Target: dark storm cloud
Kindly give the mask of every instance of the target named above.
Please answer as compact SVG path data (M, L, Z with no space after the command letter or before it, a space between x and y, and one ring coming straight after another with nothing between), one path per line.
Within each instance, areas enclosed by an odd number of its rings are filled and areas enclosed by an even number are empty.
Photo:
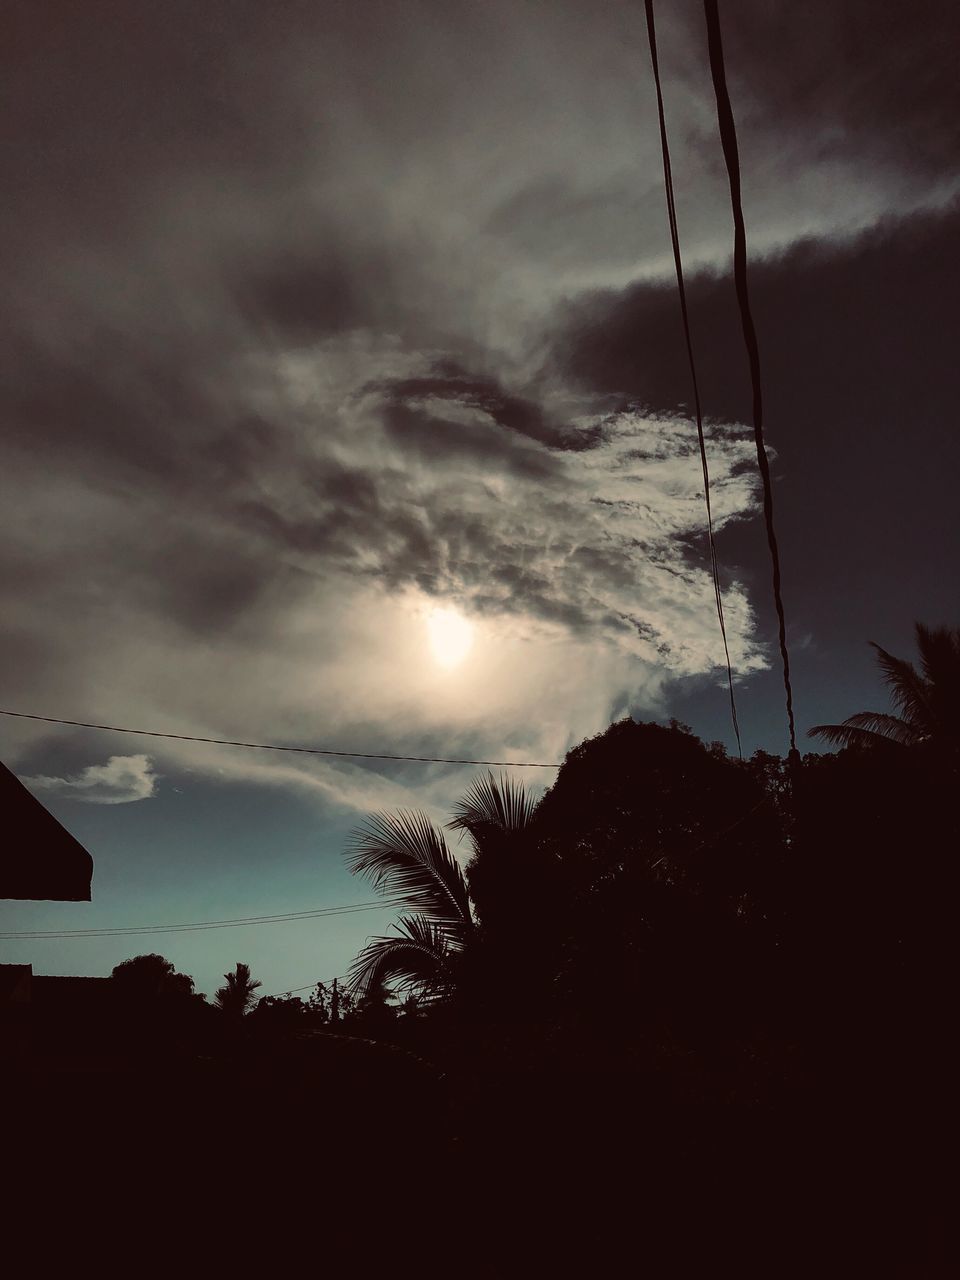
M911 0L910 4L886 3L880 0L826 0L802 6L785 5L775 0L742 0L723 8L724 49L738 116L747 128L806 145L824 159L843 157L864 168L873 162L930 176L956 172L960 146L960 78L956 73L956 51L960 44L960 10L949 0ZM705 43L700 6L678 6L688 47L701 50Z
M195 355L151 346L143 348L118 333L96 331L82 335L75 351L65 358L42 345L14 337L7 348L9 356L0 384L9 415L8 440L34 452L46 451L53 468L69 466L79 473L90 470L102 478L109 472L142 478L146 473L154 483L182 483L188 470L186 455L171 448L171 435L190 440L201 423L205 431L213 408L198 378L191 377ZM156 429L160 421L170 425L163 434Z
M775 450L776 504L788 615L797 636L814 635L844 663L844 672L863 667L862 644L868 638L897 636L916 616L936 621L956 615L952 567L960 551L953 480L960 463L955 423L960 392L956 308L960 287L960 205L945 209L887 222L849 241L801 242L781 254L750 263L750 285L761 350L767 439ZM658 410L670 411L689 399L689 378L673 289L655 282L584 297L568 309L554 355L567 374L590 386L619 389ZM704 408L713 419L742 422L750 417L750 388L731 278L723 273L700 273L687 281ZM766 575L761 541L734 528L721 536L721 556L762 584ZM795 654L801 682L823 684L823 658Z
M391 396L383 406L381 419L388 434L407 451L426 459L442 456L481 468L492 468L502 463L529 477L547 480L556 473L551 458L544 452L518 445L511 440L508 445L496 429L492 430L486 414L471 421L446 414L457 407L473 408L457 397L441 396L437 408L415 403L401 396Z
M258 278L239 283L238 301L254 322L267 320L294 341L312 340L370 324L371 316L369 293L357 276L331 255L331 260L324 264L297 261L265 273Z
M862 436L844 443L841 423L869 422L882 439L894 444L914 417L920 392L929 418L945 420L957 394L955 307L960 285L960 259L955 248L960 230L960 204L946 210L886 223L850 241L806 241L750 265L750 293L760 335L771 433L786 445L794 432L802 432L806 441L862 450ZM672 411L689 399L689 378L674 286L664 283L641 283L618 292L599 292L570 305L554 354L564 372L592 388L616 389L659 410ZM727 274L705 271L688 280L687 287L705 408L712 418L747 422L751 413L750 389L732 280Z
M686 396L672 288L657 283L669 264L641 6L519 3L225 3L51 2L7 5L3 261L5 531L0 568L10 586L9 649L22 690L62 706L140 706L187 729L208 715L213 728L268 712L295 737L307 687L333 723L403 719L411 734L430 734L430 698L412 707L394 677L396 646L382 639L410 598L457 603L493 632L574 637L584 684L563 688L570 656L527 658L523 678L485 689L503 729L543 675L556 713L548 741L563 743L573 720L591 728L622 686L659 696L662 672L698 677L715 672L717 639L702 544L703 512L694 436L671 412ZM841 230L941 198L955 88L943 81L945 40L932 34L932 11L870 22L859 0L809 18L808 11L730 6L725 27L750 184L751 236L767 247ZM895 259L903 276L921 220L893 248L799 249L756 269L774 441L788 466L787 431L847 430L850 382L867 383L871 346L912 341L873 319L857 340L851 380L840 372L844 291L870 291L877 308L918 301L901 281L885 295L873 279ZM726 193L715 142L699 4L660 6L684 238L699 262L722 264L730 248ZM747 411L726 281L703 275L693 285L709 412L736 424ZM718 520L729 547L755 506L749 444L737 427L710 430ZM729 557L729 601L741 671L763 666L737 555ZM858 401L884 423L911 392L866 390ZM803 387L795 387L795 351L807 351ZM917 376L933 381L932 338ZM812 300L817 290L829 301L833 331ZM409 667L419 641L410 629L402 649ZM553 364L542 356L560 326Z
M523 184L492 211L484 227L484 231L512 244L519 251L536 255L547 254L561 266L578 265L587 257L598 267L621 264L624 246L636 238L638 228L657 224L663 215L663 195L658 185L639 185L634 166L628 164L602 181L586 180L575 173L549 174Z
M466 410L473 410L497 425L553 449L577 451L597 446L602 440L602 428L596 425L573 427L551 421L543 405L530 398L510 394L492 377L475 375L453 362L440 362L429 376L404 379L372 389L380 389L393 405L405 409L435 402ZM524 460L535 455L519 454ZM536 466L544 466L541 460Z
M283 112L285 99L271 82L277 50L298 36L309 39L324 29L335 29L334 7L283 0L267 9L257 0L168 0L162 8L121 0L91 0L79 7L70 0L48 0L42 7L25 0L7 0L4 6L5 37L0 58L10 98L5 123L20 142L13 157L24 180L53 185L59 195L76 183L92 191L104 178L104 159L116 173L155 163L158 152L179 167L185 159L266 161L275 147L263 126L267 110L274 126L293 123ZM289 143L315 144L316 139L295 135ZM83 122L84 129L64 130L64 121Z

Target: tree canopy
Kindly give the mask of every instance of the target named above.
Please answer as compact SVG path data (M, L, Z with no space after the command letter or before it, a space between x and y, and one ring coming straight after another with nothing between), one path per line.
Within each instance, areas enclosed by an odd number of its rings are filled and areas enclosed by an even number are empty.
M193 994L194 980L190 976L177 972L173 963L157 953L150 953L136 956L115 966L111 975L116 984L125 994L139 1001L148 1002L159 998L186 997Z

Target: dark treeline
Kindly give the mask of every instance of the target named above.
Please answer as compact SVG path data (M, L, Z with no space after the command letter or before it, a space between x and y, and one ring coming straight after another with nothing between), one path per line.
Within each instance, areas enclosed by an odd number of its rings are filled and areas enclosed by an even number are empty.
M361 1218L420 1185L437 1247L473 1243L459 1271L515 1275L536 1261L562 1273L613 1266L624 1253L665 1273L735 1256L750 1273L936 1274L941 1213L936 1186L952 1083L950 1057L952 866L960 844L956 802L960 756L960 634L919 630L920 668L878 651L896 707L816 729L843 749L786 760L762 751L742 762L682 727L622 720L569 752L552 787L536 799L506 776L476 778L443 829L416 813L374 815L356 831L347 855L350 866L398 906L397 928L363 948L346 984L319 985L307 996L260 998L247 965L238 964L210 1005L161 957L138 957L106 979L127 1012L102 1019L169 1114L189 1115L218 1153L216 1169L241 1173L268 1199L277 1184L303 1208L307 1184L292 1172L309 1150Z

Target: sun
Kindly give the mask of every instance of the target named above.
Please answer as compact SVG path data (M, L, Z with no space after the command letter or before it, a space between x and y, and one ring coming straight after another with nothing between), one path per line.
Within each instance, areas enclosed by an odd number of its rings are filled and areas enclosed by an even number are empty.
M452 668L459 665L466 657L472 647L474 629L472 623L454 608L446 607L436 607L428 614L427 623L431 651L437 663L446 668Z

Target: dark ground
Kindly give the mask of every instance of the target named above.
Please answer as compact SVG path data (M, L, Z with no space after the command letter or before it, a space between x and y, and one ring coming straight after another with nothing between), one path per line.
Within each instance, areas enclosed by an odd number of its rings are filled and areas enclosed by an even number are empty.
M734 1046L710 1054L660 1045L559 1053L554 1043L520 1044L515 1030L451 1043L433 1056L356 1037L314 1033L266 1046L249 1043L200 1059L47 1063L7 1080L6 1168L14 1174L6 1234L39 1268L78 1248L101 1269L156 1267L286 1270L301 1263L317 1269L343 1258L354 1275L377 1275L384 1266L494 1277L533 1274L602 1275L648 1270L655 1275L887 1275L918 1277L947 1274L945 1141L929 1097L894 1095L838 1073L832 1087Z

